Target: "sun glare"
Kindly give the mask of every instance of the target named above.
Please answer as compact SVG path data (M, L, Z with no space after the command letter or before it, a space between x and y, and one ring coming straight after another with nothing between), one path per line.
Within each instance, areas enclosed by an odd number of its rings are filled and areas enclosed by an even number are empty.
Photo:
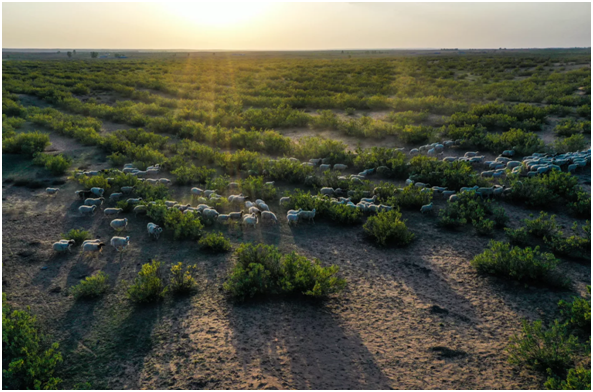
M196 24L214 27L230 27L234 25L250 21L254 18L261 15L268 4L262 3L222 3L169 3L164 5L168 11L177 17Z

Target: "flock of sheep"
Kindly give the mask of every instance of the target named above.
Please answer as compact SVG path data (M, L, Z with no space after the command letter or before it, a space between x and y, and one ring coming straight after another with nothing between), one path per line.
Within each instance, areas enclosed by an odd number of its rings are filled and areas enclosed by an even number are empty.
M591 160L591 149L584 151L553 155L534 153L520 161L511 159L516 153L512 150L506 150L493 161L484 161L484 157L475 152L466 152L463 157L444 157L443 162L465 161L475 164L487 166L489 170L480 172L480 176L486 178L497 178L506 174L506 170L511 169L512 173L530 177L553 170L562 170L561 166L567 165L567 172L574 172L579 168L587 166ZM190 204L182 205L175 201L165 201L165 206L170 209L176 208L185 214L191 212L196 215L222 224L232 221L241 221L243 225L255 228L259 222L263 223L278 224L278 219L263 200L258 199L253 202L242 194L228 196L227 200L233 206L239 207L240 211L222 214L206 203L223 197L213 190L205 190L195 187L190 189L192 195L200 203L194 208ZM345 192L338 188L324 187L318 192L324 196L330 196L331 204L341 204L367 212L390 211L394 206L376 204L378 187L371 192L365 191L361 200L355 204L351 201L354 191ZM74 193L85 202L78 209L82 216L93 215L105 200L103 188L95 187L87 190L79 190ZM433 186L408 179L406 185L412 184L416 187L422 188L421 192L439 194L450 201L455 201L459 198L455 190L449 190L445 187ZM503 186L495 185L491 187L461 187L460 192L475 191L476 195L483 197L501 196L512 190ZM316 210L299 210L288 210L286 217L289 225L294 225L301 221L314 222ZM409 150L412 155L424 152L428 155L442 155L445 147L453 146L457 142L448 141L441 143L436 143ZM160 165L151 166L142 172L131 164L126 164L121 172L141 177L160 172ZM82 252L100 252L105 245L99 239L85 241L82 246ZM357 175L340 176L339 179L362 183L362 179L380 169L379 167L365 170ZM113 192L109 197L109 201L116 202L135 191L133 186L122 186L120 192ZM109 243L118 251L123 251L129 244L129 237L114 236ZM130 198L126 200L128 205L134 206L133 212L137 215L147 213L147 205L138 205L143 198ZM316 167L323 171L332 169L326 158L310 160L301 164ZM53 249L58 252L69 251L74 242L70 240L61 240L53 244ZM110 226L118 232L124 230L128 224L128 218L111 220ZM157 240L163 229L151 221L147 226L147 233ZM103 210L105 216L117 216L123 209L110 207ZM141 179L154 184L158 183L171 185L171 180L164 178L158 179ZM76 176L92 176L99 175L101 171L77 172ZM420 212L424 213L432 211L433 206L432 202L421 207ZM290 197L281 197L279 203L281 207L290 202ZM343 164L334 164L333 169L342 171L348 168ZM59 188L47 188L46 192L52 196L58 192ZM239 183L231 182L228 187L231 190L239 188ZM296 158L288 158L292 161L299 162ZM242 208L243 205L248 210L246 214ZM273 181L265 184L274 185ZM148 204L157 204L153 201Z

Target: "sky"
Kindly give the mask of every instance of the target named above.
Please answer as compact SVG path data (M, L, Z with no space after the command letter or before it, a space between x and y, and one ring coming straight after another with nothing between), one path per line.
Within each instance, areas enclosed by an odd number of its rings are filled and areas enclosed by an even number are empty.
M203 2L201 3L2 3L2 48L74 49L286 50L367 49L479 48L591 47L591 3L244 3Z

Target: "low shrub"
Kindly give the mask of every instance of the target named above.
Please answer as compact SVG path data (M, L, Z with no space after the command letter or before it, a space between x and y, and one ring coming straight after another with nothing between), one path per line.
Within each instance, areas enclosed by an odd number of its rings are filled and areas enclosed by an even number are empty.
M591 369L588 369L581 365L569 370L565 381L557 377L549 377L544 386L547 390L591 390Z
M575 222L572 227L573 235L568 237L564 237L563 233L555 233L547 237L544 237L544 242L554 254L577 258L590 259L591 251L591 228L590 221L587 221L585 225L581 226L582 231L584 232L584 236L578 235L578 224Z
M127 293L127 297L131 300L138 303L146 303L159 301L165 296L167 289L162 281L160 271L162 263L156 260L152 260L152 262L143 265L136 278L133 284L129 286Z
M548 329L544 328L541 320L535 321L533 323L523 320L522 325L522 332L520 336L514 335L511 339L511 343L507 349L509 353L509 362L518 365L524 365L544 372L548 371L558 375L564 374L568 368L572 365L579 347L578 341L576 337L567 333L566 326L555 320L554 324Z
M182 166L170 172L175 176L175 183L180 185L195 184L201 184L205 183L217 173L214 169L210 169L206 167L197 167L193 164L189 166Z
M442 186L452 190L457 190L463 187L471 187L475 185L482 186L486 186L489 184L487 180L483 179L478 176L469 162L458 161L452 162L443 162L433 157L419 156L413 157L410 161L410 165L409 170L411 174L410 178L415 181L429 184L432 186Z
M158 224L164 226L167 231L173 234L174 239L178 240L183 239L193 239L201 237L203 226L199 217L192 212L184 213L175 208L169 209L162 203L156 203L158 204L148 206L147 215L151 218Z
M105 293L109 289L108 277L102 270L100 272L94 275L81 280L79 284L74 286L70 289L70 293L74 295L76 299L85 298L94 298L99 297Z
M568 118L560 121L555 127L553 131L556 135L566 137L581 133L591 133L591 126L590 121L575 121L574 119Z
M330 206L328 213L329 218L336 223L343 225L354 225L360 223L363 214L361 210L357 208L353 208L346 205L340 204L334 204Z
M506 210L502 207L499 206L492 209L492 218L495 224L495 227L500 228L502 228L506 226L510 218L509 217L506 213Z
M474 228L478 234L484 236L491 236L494 230L495 223L493 220L487 219L480 219L478 220L474 220L473 219L472 224Z
M559 230L559 227L555 220L556 216L554 215L549 216L546 212L541 211L539 216L537 218L533 218L533 214L529 214L531 219L524 219L523 221L528 232L532 235L538 238L550 237L557 234Z
M282 254L275 246L262 244L256 245L244 243L236 251L237 261L223 287L231 296L242 300L259 295L271 295L276 294L297 295L297 294L314 297L323 297L335 292L341 291L345 285L345 281L336 276L339 270L338 266L322 267L318 260L310 260L294 252L287 254Z
M187 294L195 290L197 284L194 277L191 275L195 272L196 266L187 266L184 271L182 262L180 262L171 267L170 273L171 271L170 290L175 294Z
M252 200L260 199L267 200L275 198L277 190L273 185L266 184L262 176L253 177L255 176L250 176L247 178L239 181L239 186L241 191L243 195L247 196Z
M72 229L67 232L68 233L62 234L62 238L68 240L75 240L75 244L77 245L81 245L85 240L91 239L91 235L88 231L84 230L82 228L80 229Z
M2 296L2 384L3 389L56 389L62 380L54 376L57 367L63 360L60 352L58 343L50 343L47 336L41 334L36 318L29 310L23 311L15 309L7 302L5 292Z
M219 233L209 233L205 235L200 239L198 243L203 247L201 248L212 252L228 252L231 248L231 243L222 233L218 232Z
M512 189L509 196L511 200L524 203L530 207L543 208L557 205L564 202L571 208L576 208L581 212L586 211L587 199L590 213L590 197L585 192L581 190L576 177L569 173L554 170L531 178L521 178L514 176L509 177L509 182ZM573 206L571 203L582 201L582 206Z
M491 201L478 197L474 191L458 193L458 199L452 202L448 200L447 206L439 211L439 224L450 228L462 226L470 222L479 222L485 219L486 216L492 213L492 208ZM486 223L486 225L490 225L490 223Z
M526 246L528 243L528 234L527 230L523 227L517 229L505 228L504 230L509 240L509 244L520 246Z
M433 197L432 193L425 193L421 192L421 188L415 187L412 183L401 190L396 190L393 197L386 200L386 204L389 205L397 206L403 209L420 209L424 205L431 203Z
M43 166L53 174L58 175L65 173L72 163L72 158L65 156L61 154L53 155L38 153L33 160L33 163L36 165Z
M410 232L405 223L399 210L393 210L385 212L379 212L377 215L369 217L363 227L366 234L379 244L383 246L389 245L404 246L409 244L414 238L414 234Z
M584 297L573 297L572 301L569 302L562 300L558 303L563 317L571 328L576 330L584 336L590 335L591 327L591 287L589 284L587 287L588 294L588 298Z
M553 145L553 151L557 153L566 153L571 152L580 151L586 148L588 142L582 134L575 134L569 137L556 139Z
M551 285L560 286L565 286L567 283L557 270L558 261L553 254L540 252L538 246L534 249L528 247L523 249L518 247L512 247L506 243L495 241L491 241L489 247L483 253L478 255L471 261L471 265L480 273L486 273L510 278L522 282L536 283L537 282L545 282Z
M29 133L20 133L13 136L3 138L2 143L2 149L3 153L12 154L22 154L30 156L33 156L37 153L41 152L51 144L50 139L48 135L40 132L31 132Z

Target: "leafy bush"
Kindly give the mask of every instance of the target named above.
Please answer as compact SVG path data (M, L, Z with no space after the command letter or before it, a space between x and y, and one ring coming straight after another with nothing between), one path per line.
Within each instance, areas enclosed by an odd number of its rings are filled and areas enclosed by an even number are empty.
M520 181L518 177L513 176L509 179L511 188L510 199L516 201L524 202L527 206L541 208L556 205L562 202L568 202L569 206L574 207L569 203L579 201L582 199L584 204L582 209L586 209L586 199L589 198L589 212L590 210L590 197L587 195L581 195L582 192L578 183L578 179L569 173L554 170L531 178L522 178Z
M127 291L127 297L131 300L138 303L147 303L161 300L166 294L167 290L161 278L160 270L162 263L153 259L151 263L144 264L135 279L134 283L130 285Z
M582 365L581 365L569 370L565 381L555 377L549 377L544 385L546 389L553 390L591 390L591 369L587 369Z
M397 206L404 209L420 209L424 205L429 204L432 200L433 196L432 193L425 193L421 192L421 188L415 187L412 183L401 190L396 190L394 197L386 200L386 203L389 205Z
M586 336L588 333L590 336L591 326L591 286L588 284L587 289L589 298L574 297L572 301L568 302L561 300L559 304L562 316L567 320L568 325L577 330L582 334Z
M581 133L591 133L591 126L590 121L576 121L570 118L561 120L555 127L553 131L556 135L566 137Z
M496 228L502 228L506 226L510 218L509 217L506 213L506 210L502 207L499 206L492 209L492 219L494 220Z
M201 248L214 252L228 252L231 248L231 243L222 233L218 232L219 233L209 233L204 236L200 239L198 243L203 247Z
M13 309L6 300L6 294L2 293L2 354L3 358L2 375L2 385L4 389L56 389L62 380L54 376L55 369L63 360L57 343L50 344L47 337L40 333L36 317L30 314L29 310L23 311Z
M241 192L252 200L260 199L267 200L272 199L276 197L276 189L273 185L265 184L263 177L259 176L259 177L250 176L247 178L239 181L239 184Z
M86 240L91 239L91 234L87 231L86 231L81 228L82 229L72 229L67 232L68 233L62 234L62 238L68 240L75 240L76 245L80 245Z
M573 136L554 140L553 151L557 153L565 153L579 151L585 149L588 143L584 136L580 134L571 135Z
M180 262L170 268L171 276L170 289L173 293L178 294L185 294L189 293L194 290L197 284L194 277L192 275L196 268L196 266L187 266L184 272L183 268L183 264Z
M512 247L508 244L503 242L491 241L489 247L483 253L478 255L471 261L471 265L479 272L508 277L521 282L546 282L552 285L564 286L566 282L560 275L556 268L559 261L550 253L543 253L539 251L539 246L534 249L528 247L524 249L517 247Z
M458 199L452 202L448 200L447 206L439 211L439 224L445 227L451 228L465 225L466 223L475 221L478 222L482 221L486 216L492 212L491 202L476 196L474 191L458 193Z
M409 170L411 174L410 178L415 181L427 183L433 186L443 186L453 190L459 189L462 187L470 187L475 185L482 186L488 185L487 181L477 176L472 166L469 162L458 161L452 162L446 162L440 161L433 157L421 156L414 156L410 161L410 165Z
M81 280L79 284L71 288L70 291L76 298L94 298L98 297L102 295L106 292L109 287L109 284L107 280L108 276L101 270L99 273Z
M176 169L170 172L175 176L175 183L181 185L185 185L195 183L204 183L211 178L216 174L215 170L204 167L197 167L193 164L190 166L183 166Z
M481 219L477 220L473 220L472 223L476 231L479 235L488 236L492 234L494 229L495 222L489 219Z
M328 215L329 218L336 223L343 225L351 225L358 224L361 220L363 215L361 210L357 208L353 208L346 205L340 204L334 204L329 208Z
M540 238L549 237L555 235L559 231L559 227L556 222L556 215L549 216L546 212L541 211L539 217L532 219L524 219L524 223L528 232L535 237ZM530 218L533 218L533 214L530 214Z
M188 238L191 239L200 237L202 233L203 225L200 220L199 217L192 212L184 213L175 208L169 209L162 203L158 203L155 205L148 205L147 215L151 218L158 224L164 226L166 230L172 233L175 240Z
M522 332L521 336L514 335L511 339L511 343L507 350L509 353L509 360L512 364L523 365L545 372L549 369L554 374L563 374L572 364L579 346L577 338L572 335L568 335L565 325L561 324L556 320L549 330L544 329L541 319L530 324L527 320L523 320L522 325Z
M520 246L526 246L528 243L528 234L527 230L523 227L517 229L505 228L505 234L507 235L510 244Z
M380 212L375 216L369 217L363 228L367 235L369 236L379 244L383 246L388 245L404 246L409 244L413 240L414 236L406 226L401 214L399 210L392 210L387 212Z
M31 132L29 133L23 133L17 134L11 137L4 137L2 141L2 149L3 153L12 154L22 154L30 156L33 156L37 153L42 152L45 148L51 144L50 139L48 135L40 132Z
M65 173L72 163L72 158L65 156L61 154L56 155L52 155L40 153L37 153L33 161L35 165L43 166L53 174L58 175Z
M345 285L345 281L337 276L338 266L322 267L318 260L310 260L293 252L283 255L275 246L262 244L256 245L244 243L236 251L237 261L223 287L229 294L239 299L251 298L257 295L286 294L298 294L315 297L323 297L335 292L341 291Z

